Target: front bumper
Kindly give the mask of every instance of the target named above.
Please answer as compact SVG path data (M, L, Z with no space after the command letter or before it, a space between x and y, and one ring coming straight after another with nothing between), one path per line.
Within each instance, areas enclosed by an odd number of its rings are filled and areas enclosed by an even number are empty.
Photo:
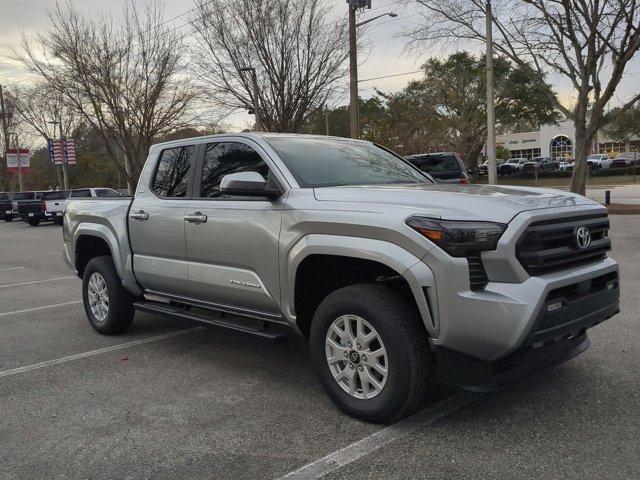
M614 271L549 291L542 306L535 317L524 341L515 351L503 357L490 361L485 361L444 347L436 348L435 352L438 378L441 382L471 390L488 390L498 388L528 373L558 365L583 352L590 345L585 331L619 313L619 293L618 272Z

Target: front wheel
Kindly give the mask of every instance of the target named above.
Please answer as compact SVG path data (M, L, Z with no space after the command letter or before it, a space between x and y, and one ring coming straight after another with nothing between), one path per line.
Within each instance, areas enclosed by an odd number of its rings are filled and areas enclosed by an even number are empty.
M310 335L311 354L314 368L327 394L340 409L351 416L370 422L391 422L413 413L424 401L433 377L427 335L415 307L384 285L364 284L344 287L330 294L322 301L313 318Z
M83 272L83 301L86 314L91 326L100 333L107 335L121 334L127 330L131 324L135 313L134 305L134 298L122 285L111 256L102 256L91 259Z

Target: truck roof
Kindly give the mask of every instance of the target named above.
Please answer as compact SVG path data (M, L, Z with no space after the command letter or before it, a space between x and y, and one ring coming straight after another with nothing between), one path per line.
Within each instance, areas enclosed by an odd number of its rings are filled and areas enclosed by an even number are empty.
M262 139L289 137L300 137L312 139L330 139L338 141L352 142L373 143L368 141L342 137L321 135L301 134L292 133L250 132L241 132L239 133L227 133L185 138L171 141L154 144L150 147L150 152L158 149L169 147L175 145L181 145L186 142L193 141L203 142L210 139L213 140L223 137L227 138L231 137L251 139L255 141Z

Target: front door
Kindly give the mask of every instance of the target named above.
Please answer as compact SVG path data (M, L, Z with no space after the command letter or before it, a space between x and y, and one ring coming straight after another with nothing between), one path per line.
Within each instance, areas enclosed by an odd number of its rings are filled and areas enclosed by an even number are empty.
M277 300L279 296L278 244L284 197L272 201L261 197L226 197L220 193L220 182L225 175L238 172L255 171L264 176L271 185L281 189L282 181L277 179L269 165L270 161L257 145L253 145L248 141L234 139L233 141L219 141L202 146L201 160L197 169L194 194L187 207L185 228L189 258L189 269L188 273L190 294L194 299L221 306L239 308L247 313L255 312L278 316L279 312Z
M188 262L186 248L184 219L197 157L198 145L187 145L165 149L159 152L156 170L149 179L143 178L129 212L129 231L133 256L133 270L138 281L149 291L166 294L183 296L188 294L187 281Z

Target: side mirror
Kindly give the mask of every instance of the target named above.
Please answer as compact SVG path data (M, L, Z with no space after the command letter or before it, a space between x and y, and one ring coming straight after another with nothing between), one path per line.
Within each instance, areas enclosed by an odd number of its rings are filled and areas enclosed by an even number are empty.
M267 182L262 175L256 172L240 172L227 175L223 177L220 186L220 190L223 195L254 197L263 197L271 200L280 196L281 192L277 189L271 189L267 188Z

